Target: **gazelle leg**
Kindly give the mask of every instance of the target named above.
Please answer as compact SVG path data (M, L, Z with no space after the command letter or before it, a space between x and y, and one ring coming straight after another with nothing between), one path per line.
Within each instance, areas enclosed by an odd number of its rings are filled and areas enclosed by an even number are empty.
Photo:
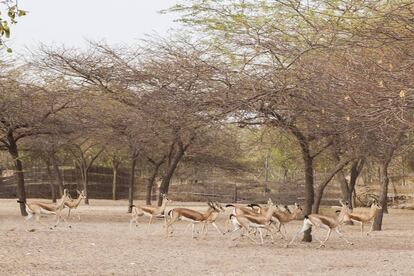
M53 228L40 221L40 213L36 213L34 214L35 218L36 222L37 222L43 226L49 229L53 229Z
M147 233L149 231L151 223L152 223L153 216L150 216L149 222L147 228Z
M256 229L258 230L260 236L261 244L262 246L264 244L262 230L261 228Z
M132 224L135 220L136 219L132 218L130 219L129 228L130 232L131 231L132 225ZM136 225L137 225L137 224L136 223Z
M288 244L288 245L292 244L295 240L297 236L303 233L309 229L311 228L312 224L308 223L306 219L305 219L301 230L300 230L296 233L295 234L292 239Z
M255 240L250 236L252 233L247 233L245 236L249 238L250 240L256 244L259 243ZM255 232L254 234L256 234Z
M224 235L224 232L221 232L221 231L215 223L216 222L212 222L212 224L219 233L220 235Z
M270 227L266 227L265 229L267 230L271 238L271 242L274 243L274 238L272 234L271 229Z
M178 217L173 216L169 222L167 223L166 230L166 237L170 236L169 235L169 227L173 228L172 224L176 222L178 218Z
M187 224L186 229L185 227L184 233L186 233L191 226L191 223Z
M69 219L71 211L71 209L70 207L68 213L67 218Z
M71 227L71 225L70 225L62 214L61 210L58 210L55 214L57 217L57 221L54 227L57 227L58 226L60 222L60 218L62 218L62 219L65 223L69 225L70 229Z
M200 234L206 236L208 231L208 226L207 222L204 222L202 227L201 232Z
M325 244L329 238L331 234L331 230L332 232L331 228L328 228L328 230L327 235L325 239L320 245L320 247L325 247Z
M192 223L192 238L194 238L194 235L195 225L196 224Z
M353 243L348 241L345 237L339 230L338 228L335 228L335 232L339 235L339 237L347 242L347 244L353 245Z
M374 219L373 218L370 229L367 233L367 236L370 235L370 234L373 230L374 223Z

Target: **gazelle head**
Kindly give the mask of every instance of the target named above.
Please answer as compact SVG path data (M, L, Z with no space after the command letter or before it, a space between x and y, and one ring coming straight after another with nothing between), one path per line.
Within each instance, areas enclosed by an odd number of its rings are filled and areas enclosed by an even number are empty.
M165 200L167 202L172 202L172 200L168 198L167 194L165 193L163 193L162 196L163 200Z
M379 204L375 199L372 203L371 208L371 209L375 209L378 210L382 209L382 206L380 205Z
M84 199L86 198L86 195L84 190L82 190L82 191L76 190L79 197L79 198Z
M69 198L71 198L68 190L69 189L65 189L64 188L62 197L64 197L68 199Z
M351 213L350 206L349 202L347 201L343 202L342 198L341 200L340 198L339 203L340 203L342 207L340 211L339 210L338 218L337 218L340 223L349 221L350 219L349 214Z
M285 211L289 213L290 215L292 213L288 206L287 205L283 205L285 206L283 207ZM296 207L296 202L295 205Z
M223 206L218 201L214 201L213 204L217 207L215 208L219 210L219 212L224 212L225 210Z
M221 212L220 207L217 206L214 202L210 201L206 204L216 212Z
M295 219L296 218L297 218L303 214L303 210L301 206L299 204L295 202L294 205L295 206L291 213Z

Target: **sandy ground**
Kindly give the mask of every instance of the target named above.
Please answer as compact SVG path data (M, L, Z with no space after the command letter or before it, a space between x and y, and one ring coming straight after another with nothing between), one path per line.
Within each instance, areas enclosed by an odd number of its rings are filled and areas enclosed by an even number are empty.
M366 238L360 238L358 226L344 226L343 231L355 245L347 245L334 234L328 242L326 248L318 249L318 242L308 243L297 242L290 248L285 248L286 241L279 239L272 245L268 239L264 246L256 245L246 238L233 243L228 236L219 235L210 225L208 236L204 238L192 239L190 231L184 233L187 222L178 222L173 236L166 239L162 221L158 218L152 226L150 232L146 232L147 217L142 220L142 225L129 232L129 216L126 212L126 201L91 200L90 206L81 205L79 211L83 220L70 219L71 229L64 223L54 230L49 230L32 222L26 227L20 214L15 200L0 200L0 275L192 275L356 275L414 275L414 211L404 210L390 210L390 214L385 217L384 230ZM301 221L294 221L287 228L290 237L301 227ZM206 205L196 204L180 204L175 202L173 207L185 205L202 210L206 210ZM217 223L221 229L225 228L226 211L219 219ZM43 221L51 225L54 220L53 216L43 217ZM25 230L33 228L37 230L29 233Z

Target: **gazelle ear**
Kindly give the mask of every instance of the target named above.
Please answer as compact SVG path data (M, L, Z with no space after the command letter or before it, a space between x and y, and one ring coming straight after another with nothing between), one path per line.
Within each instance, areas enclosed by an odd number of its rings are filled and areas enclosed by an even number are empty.
M82 193L78 190L76 190L77 194L80 195Z

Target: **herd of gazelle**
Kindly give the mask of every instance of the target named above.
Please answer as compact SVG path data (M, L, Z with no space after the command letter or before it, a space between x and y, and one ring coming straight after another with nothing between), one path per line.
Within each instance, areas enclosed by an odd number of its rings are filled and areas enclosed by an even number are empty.
M26 222L27 221L34 217L37 222L45 227L49 227L40 220L42 214L52 214L56 216L57 220L54 227L57 227L62 218L66 223L66 219L62 215L62 211L65 207L69 209L67 217L68 219L70 216L71 210L76 210L80 203L85 197L84 191L81 192L77 190L78 196L77 200L71 198L67 189L64 189L62 197L55 203L47 203L39 201L33 201L28 203L24 202L26 205L26 210L28 214L25 218ZM81 220L78 212L78 219ZM18 204L22 202L18 200Z
M270 198L266 206L255 204L242 205L236 204L228 204L224 206L227 208L232 208L228 221L233 229L229 229L223 233L215 223L220 213L224 212L225 208L218 201L211 201L207 202L208 208L204 213L187 208L173 208L166 213L167 204L172 201L163 193L163 204L160 206L146 205L131 205L132 211L130 222L130 230L133 223L138 227L138 218L145 215L150 217L146 231L149 231L151 224L155 218L164 218L167 237L171 235L173 231L173 224L179 220L188 221L188 227L192 226L192 236L194 239L195 227L196 224L202 224L201 234L207 235L207 227L211 224L222 235L239 231L240 235L232 239L234 240L245 236L256 243L252 236L258 234L262 245L264 243L263 234L264 229L273 242L274 238L272 234L273 231L280 234L282 238L286 238L287 230L286 232L285 224L291 221L296 220L302 216L302 209L296 202L294 209L290 210L287 206L282 207L275 205ZM352 212L348 203L340 200L341 207L337 212L337 217L328 216L317 214L312 214L304 217L303 226L293 237L288 245L292 244L298 235L313 227L315 233L320 229L326 230L327 234L323 242L315 235L316 239L320 242L320 247L324 247L332 232L336 232L346 243L351 244L340 231L340 227L344 222L352 221L361 225L361 235L363 236L364 225L372 222L370 230L367 235L372 231L373 221L376 211L382 207L376 202L372 203L369 213L360 213ZM77 191L78 195L78 199L72 199L66 189L65 189L61 198L55 203L47 203L39 201L25 202L28 215L25 219L28 220L34 217L37 222L47 227L40 219L42 214L54 214L57 219L54 227L57 227L61 219L66 220L62 215L63 208L68 208L68 219L72 210L76 210L85 196L84 192ZM285 233L284 235L281 230L282 226ZM79 221L81 216L77 212Z

